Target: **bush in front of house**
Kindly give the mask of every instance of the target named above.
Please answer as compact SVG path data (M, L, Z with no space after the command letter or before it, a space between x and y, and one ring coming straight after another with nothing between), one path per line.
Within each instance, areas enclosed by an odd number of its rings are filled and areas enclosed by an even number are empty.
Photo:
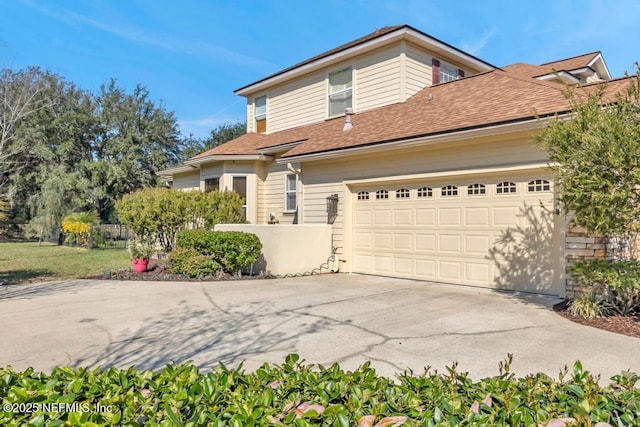
M228 191L223 192L215 191L207 193L196 191L181 191L164 188L147 188L125 195L116 205L119 220L124 224L141 240L149 242L157 242L167 254L174 248L176 237L180 230L188 228L211 228L220 223L244 223L243 200L237 193Z
M626 316L640 312L640 260L624 260L593 259L574 263L570 274L575 282L590 289L587 293L579 296L571 303L570 310L573 314L580 315L584 317L597 317L612 314L618 314Z
M293 353L280 365L265 364L249 374L240 367L233 370L222 365L209 372L202 372L192 364L171 364L158 371L113 367L106 369L56 368L49 374L28 369L21 371L0 367L0 399L4 409L0 413L0 426L40 425L139 425L238 426L262 425L287 426L453 426L546 426L571 425L575 426L636 425L640 415L640 391L637 387L639 376L626 373L614 377L612 384L603 386L576 361L571 373L563 372L557 380L539 372L520 379L508 372L509 359L503 363L499 375L475 381L452 365L440 374L427 370L421 375L400 374L396 380L379 376L368 362L351 372L346 372L337 364L326 367L305 364Z
M201 254L196 250L192 248L176 248L169 256L167 262L169 270L175 274L180 274L197 278L212 277L217 275L222 269L219 263L214 260L211 256Z
M260 255L262 249L262 245L259 239L255 234L235 231L215 231L199 229L193 230L182 230L178 235L176 241L177 249L194 251L201 256L208 257L220 265L222 271L233 274L245 267L256 261ZM170 260L169 265L171 271L177 273L172 265ZM179 258L185 256L179 251ZM199 259L204 261L204 257ZM191 275L189 273L179 273ZM179 260L176 264L180 264Z

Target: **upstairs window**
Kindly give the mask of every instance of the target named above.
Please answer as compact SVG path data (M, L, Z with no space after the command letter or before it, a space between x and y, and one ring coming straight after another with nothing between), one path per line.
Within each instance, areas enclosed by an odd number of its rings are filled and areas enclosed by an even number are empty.
M439 78L440 83L443 83L456 80L458 79L458 68L451 65L441 60L440 65L440 80Z
M344 114L346 108L352 108L352 72L351 68L341 70L329 74L328 80L328 116L331 117Z
M255 99L255 110L254 114L255 122L255 128L257 133L266 133L266 127L266 95Z

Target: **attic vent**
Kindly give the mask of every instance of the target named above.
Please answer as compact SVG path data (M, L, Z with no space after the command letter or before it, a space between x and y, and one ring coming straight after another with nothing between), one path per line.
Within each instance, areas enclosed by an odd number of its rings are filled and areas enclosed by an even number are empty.
M353 114L353 109L351 108L345 108L345 112L346 118L345 124L343 128L343 131L350 131L353 127L351 117Z

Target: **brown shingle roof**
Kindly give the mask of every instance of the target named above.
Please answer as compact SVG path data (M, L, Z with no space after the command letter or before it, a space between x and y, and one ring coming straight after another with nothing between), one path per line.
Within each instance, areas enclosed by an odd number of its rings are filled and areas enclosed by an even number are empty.
M379 108L353 115L353 130L343 132L344 116L310 125L290 129L266 135L251 133L201 154L197 158L213 155L238 154L258 154L262 149L294 142L302 142L285 153L282 158L360 147L405 139L439 134L524 120L568 111L570 106L563 94L565 86L553 82L541 81L531 77L532 72L537 73L541 67L524 64L515 64L510 66L424 89L405 102ZM608 81L607 91L614 94L628 85L627 78ZM596 88L597 84L582 86L587 90Z
M260 154L257 148L264 143L268 136L255 133L247 133L239 137L226 143L220 145L195 156L191 160L197 159L214 155L256 155Z
M602 52L597 51L557 61L549 62L540 65L549 69L560 71L561 70L568 70L566 71L574 70L580 68L587 67L590 62L598 55Z

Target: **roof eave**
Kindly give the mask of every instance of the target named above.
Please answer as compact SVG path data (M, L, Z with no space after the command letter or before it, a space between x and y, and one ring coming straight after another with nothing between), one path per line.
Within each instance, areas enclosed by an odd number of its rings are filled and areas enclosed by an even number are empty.
M407 148L420 145L443 143L486 136L505 134L519 131L536 130L543 126L545 122L567 112L558 112L539 117L529 117L496 124L482 125L471 128L441 132L433 134L407 137L389 141L381 141L359 146L298 155L284 156L276 160L276 163L283 164L290 162L304 162L330 159L364 153L372 153Z
M172 176L179 173L189 172L192 171L197 170L197 167L193 165L181 165L183 166L178 166L165 169L157 172L157 175L164 177L168 176Z
M250 161L264 161L271 160L271 156L260 154L241 154L217 155L213 154L215 155L210 155L192 159L185 161L185 164L190 165L198 165L209 162L214 161L227 161L231 160Z
M315 70L340 61L349 57L367 52L384 45L406 38L412 41L429 45L435 50L445 52L460 58L458 62L486 71L499 68L476 57L409 26L404 26L392 32L351 47L282 73L278 73L238 89L233 92L241 96L246 96L281 82Z

